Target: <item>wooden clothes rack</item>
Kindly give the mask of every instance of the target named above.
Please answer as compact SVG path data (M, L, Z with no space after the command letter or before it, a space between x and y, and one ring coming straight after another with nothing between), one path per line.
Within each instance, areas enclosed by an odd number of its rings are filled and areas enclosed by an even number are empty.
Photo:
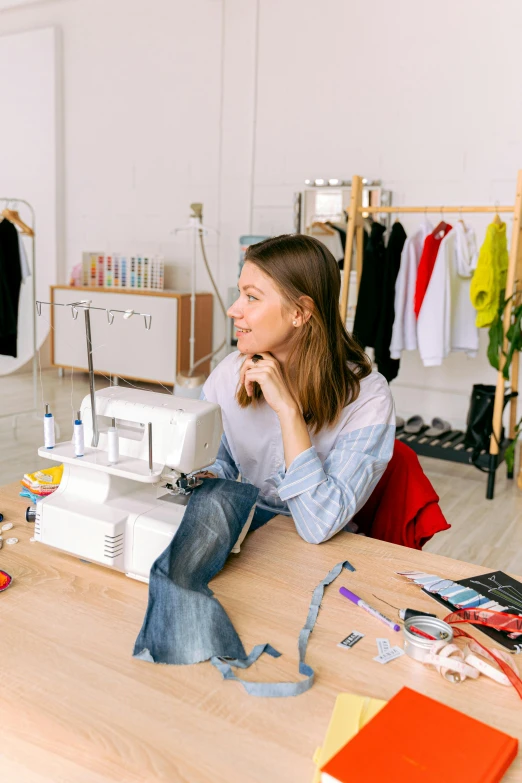
M512 237L506 283L505 299L510 301L510 305L505 308L503 317L504 353L507 349L507 340L506 335L511 323L513 308L520 298L521 290L516 291L516 282L521 279L522 267L522 243L521 239L522 217L522 169L518 173L515 201L514 206L415 206L366 207L362 205L362 177L353 176L350 204L347 210L348 221L345 251L344 273L340 307L342 321L346 322L352 256L355 242L357 293L362 273L364 231L363 216L375 213L386 213L401 214L405 213L436 214L452 213L456 214L475 213L511 213L513 217ZM493 432L490 442L487 470L488 480L486 497L491 500L494 494L495 474L499 463L505 388L505 380L503 376L504 355L502 353L497 379L493 417ZM515 351L511 366L511 388L513 392L518 392L519 352ZM514 439L517 419L517 396L510 399L510 415L509 438ZM513 474L508 474L508 478L513 478Z
M0 197L0 202L4 202L6 206L0 214L3 218L8 220L16 225L20 228L23 235L31 237L31 267L32 289L32 336L33 348L32 365L33 387L33 408L29 410L19 411L13 414L0 414L0 419L3 418L13 417L13 426L16 427L17 419L19 415L29 414L38 412L37 394L37 377L38 369L37 346L37 328L35 307L36 297L36 261L35 238L35 212L33 207L28 201L18 198L14 198ZM15 205L24 204L29 209L31 216L31 225L27 225L20 217L17 211L7 208L11 203Z

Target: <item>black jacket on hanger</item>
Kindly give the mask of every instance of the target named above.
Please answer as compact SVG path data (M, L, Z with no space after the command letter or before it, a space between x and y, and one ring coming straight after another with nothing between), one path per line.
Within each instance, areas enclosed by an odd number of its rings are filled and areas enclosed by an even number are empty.
M399 372L400 360L390 359L390 345L395 314L394 310L395 290L396 281L400 266L402 250L406 239L406 232L400 222L395 222L392 227L386 248L381 305L375 343L375 360L379 371L389 382L396 378Z
M363 264L356 309L353 331L353 335L363 349L375 346L381 306L383 295L383 290L385 255L384 235L386 228L381 224L375 221L371 227L370 235L365 238Z
M3 219L0 223L0 355L17 356L18 310L20 290L22 280L18 232L14 225L8 219Z
M343 252L342 258L338 259L339 270L343 270L344 266L344 258L346 242L346 230L338 225L329 221L326 221L326 224L336 231L339 235Z

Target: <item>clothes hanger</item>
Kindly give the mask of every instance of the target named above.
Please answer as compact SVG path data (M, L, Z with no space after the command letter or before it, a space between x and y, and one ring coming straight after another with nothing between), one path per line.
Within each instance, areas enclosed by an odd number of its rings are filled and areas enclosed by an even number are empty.
M326 222L325 220L325 225L333 229L339 228L343 230L344 231L346 231L346 222L342 222L342 220L327 220Z
M17 210L10 210L7 206L2 210L1 215L19 228L23 234L30 236L34 236L34 230L30 227L21 219Z
M503 222L498 212L498 201L496 201L495 203L496 213L493 222L495 225L500 226L504 223Z
M438 238L439 233L444 233L448 225L444 220L443 217L443 207L441 207L441 211L440 215L441 219L439 223L435 228L432 233L433 237Z
M460 207L459 212L459 222L462 224L463 228L466 228L466 226L465 222L462 217L462 207Z
M315 233L320 233L331 236L337 233L334 229L330 228L325 222L321 221L313 221L311 225L311 229L320 229Z

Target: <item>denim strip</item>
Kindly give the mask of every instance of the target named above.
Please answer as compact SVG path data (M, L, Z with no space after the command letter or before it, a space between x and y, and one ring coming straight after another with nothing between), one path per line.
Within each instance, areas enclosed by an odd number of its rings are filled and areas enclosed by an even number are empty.
M315 625L326 587L334 581L344 568L351 571L355 571L354 567L346 560L335 565L322 581L315 587L305 624L300 633L298 640L299 662L299 673L307 678L297 682L272 682L266 683L245 681L236 676L230 667L246 668L259 658L261 654L265 652L277 658L280 654L269 645L258 645L252 651L247 661L227 661L215 656L210 661L221 673L225 679L239 682L249 695L265 697L282 697L297 696L309 690L313 686L315 675L314 670L305 661L306 651L310 635Z

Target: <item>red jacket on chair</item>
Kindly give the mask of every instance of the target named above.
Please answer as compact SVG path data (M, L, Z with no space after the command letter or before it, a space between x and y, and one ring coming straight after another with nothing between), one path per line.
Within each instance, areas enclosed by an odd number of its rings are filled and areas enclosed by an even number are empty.
M366 504L352 519L362 533L374 538L416 549L422 549L423 545L436 533L450 528L444 517L438 504L439 498L424 472L414 451L400 440L395 440L394 453L384 473Z

